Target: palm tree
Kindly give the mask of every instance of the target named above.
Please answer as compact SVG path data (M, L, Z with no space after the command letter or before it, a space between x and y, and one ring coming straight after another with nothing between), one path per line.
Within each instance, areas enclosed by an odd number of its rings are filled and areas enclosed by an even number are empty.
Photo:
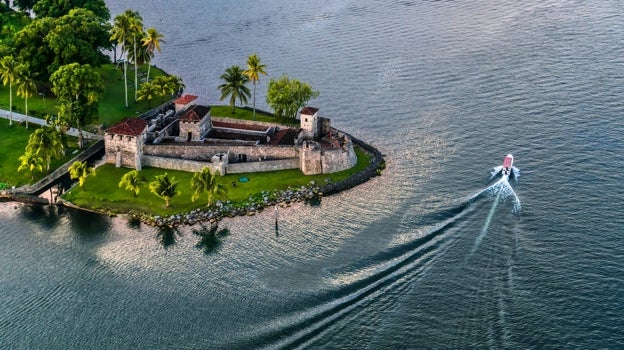
M173 94L175 91L168 77L166 76L159 76L155 78L154 78L151 83L155 86L157 93L157 95L161 96L161 102L164 102L164 97L169 94Z
M37 91L37 87L35 81L31 78L29 74L29 70L27 65L20 65L18 71L16 79L17 87L17 95L24 98L25 104L25 115L26 129L28 129L28 98L32 97Z
M177 182L173 176L170 180L167 173L164 174L156 176L155 180L149 184L150 191L160 198L165 201L165 206L169 207L170 202L171 198L177 194L176 190L177 186Z
M140 88L139 88L137 101L147 100L148 102L148 108L151 108L151 100L157 95L159 95L159 88L152 82L144 82L146 83L142 83Z
M142 39L143 44L148 54L148 62L151 61L151 58L154 57L154 53L156 50L160 53L161 52L160 45L161 43L165 43L163 39L164 35L160 33L154 28L148 28L145 33L145 35ZM147 82L149 82L151 64L149 64L147 74Z
M167 80L174 92L172 93L177 94L181 93L185 87L185 85L181 77L174 75L167 75Z
M35 171L43 172L43 165L44 159L32 152L28 152L28 150L25 154L19 157L20 165L18 168L18 171L29 170L31 174L31 181L34 180L34 175Z
M255 105L256 99L256 84L259 79L259 75L261 74L266 76L267 74L265 71L266 65L260 63L260 58L254 53L248 57L247 62L247 70L243 71L243 74L248 77L251 82L252 82L254 87L253 92L253 120L255 120L255 115L256 109L255 110L256 103Z
M234 65L226 69L225 73L219 77L226 82L218 87L222 94L219 100L223 100L230 95L229 105L233 107L233 115L235 112L235 104L237 97L241 104L247 103L250 96L250 91L245 85L249 79L244 75L242 70L238 66Z
M123 63L125 98L125 105L128 109L127 73L128 47L130 42L129 38L133 37L136 33L135 30L137 26L137 22L141 24L142 19L138 12L127 10L124 13L119 15L114 18L114 22L111 34L111 40L121 45L122 54L125 53L125 58Z
M217 183L217 175L211 173L209 168L204 167L201 172L195 172L191 180L191 188L194 192L192 196L192 200L193 202L200 197L202 192L207 192L207 206L210 206L214 197L221 197L225 196L226 191L225 187L221 184Z
M46 171L50 169L51 158L57 158L63 155L64 152L64 148L61 137L56 129L50 126L44 126L37 129L31 134L26 148L26 152L30 152L42 158L45 162L46 166Z
M0 59L0 77L2 78L2 82L5 87L9 83L9 125L12 125L12 87L13 84L16 79L18 66L18 62L12 55L8 55Z
M81 162L75 161L69 168L70 179L79 179L79 185L84 191L84 186L87 176L91 175L95 176L95 169L88 166L86 161Z
M137 11L137 15L133 17L131 21L132 39L132 43L134 51L133 59L135 68L135 101L137 100L138 92L138 63L137 46L137 42L140 41L143 35L143 25L141 16L139 16Z
M139 171L135 170L132 170L123 175L118 185L120 189L123 188L132 192L135 198L139 194L140 190L140 184L142 183Z

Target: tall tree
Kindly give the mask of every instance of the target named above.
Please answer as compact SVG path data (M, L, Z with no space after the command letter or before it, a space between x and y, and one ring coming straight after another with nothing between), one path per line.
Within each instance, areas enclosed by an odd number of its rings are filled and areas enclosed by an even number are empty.
M109 39L109 32L111 27L109 23L104 22L91 11L81 8L70 10L68 14L61 17L55 20L55 26L45 37L44 42L53 53L53 59L49 68L50 74L61 66L67 64L72 63L89 64L93 66L97 66L110 61L109 57L103 53L103 49L111 49L111 43Z
M59 18L44 17L36 19L16 33L14 43L16 57L20 62L29 63L32 78L39 82L44 83L48 81L51 74L63 65L71 63L89 64L96 67L111 60L103 51L111 48L109 33L110 24L95 15L89 10L78 8Z
M140 185L142 182L139 171L135 170L131 170L122 176L121 180L118 184L119 188L123 188L132 192L135 198L139 194L140 190Z
M134 78L135 91L135 95L134 100L137 101L138 93L138 66L139 58L137 50L140 42L143 36L143 24L141 16L138 16L138 12L136 16L132 17L131 24L132 35L131 39L131 43L133 47L133 57L135 80Z
M103 94L104 90L104 84L99 73L93 69L90 65L82 65L75 63L66 65L60 67L50 78L52 85L52 92L57 96L57 100L59 104L59 115L79 131L79 147L83 148L83 140L82 127L87 125L95 119L99 101Z
M104 0L37 0L32 8L38 18L48 17L59 18L69 13L72 9L79 8L83 8L91 11L105 22L110 19L110 13Z
M33 9L33 7L36 3L39 0L14 0L14 3L21 11L28 12Z
M12 115L12 102L13 98L12 88L17 76L18 72L18 67L19 63L12 55L8 55L3 57L0 61L0 76L2 79L3 86L9 84L9 125L12 125L13 120Z
M167 173L156 176L154 181L149 184L150 191L160 198L165 201L165 206L168 207L170 206L170 200L178 193L176 192L177 186L177 182L173 176L170 180Z
M151 67L151 60L154 56L155 51L161 52L160 44L165 42L163 39L164 35L160 33L154 28L148 28L145 33L145 35L142 39L143 46L148 54L148 66L147 77L146 81L149 82L150 71Z
M291 79L286 74L276 80L271 78L268 85L267 102L274 110L277 115L281 117L289 117L295 120L298 110L306 105L309 100L318 96L319 92L312 89L312 87L308 84L295 79Z
M207 206L210 206L212 204L212 200L216 197L221 197L225 196L226 192L225 187L217 182L217 175L211 173L209 168L205 167L207 168L203 168L201 172L195 172L191 180L191 188L194 192L192 196L192 200L193 202L200 197L203 192L207 192Z
M88 166L86 161L75 161L69 168L70 179L78 179L80 187L85 191L84 185L87 177L91 175L95 176L96 172L94 168Z
M247 103L250 96L250 90L244 85L248 82L248 78L243 73L239 66L234 65L226 69L225 73L221 75L221 79L226 82L218 87L221 92L220 100L223 100L229 96L230 96L229 104L233 109L233 113L235 113L235 103L237 98L241 104Z
M125 54L125 58L123 63L125 98L125 105L127 109L128 107L127 75L128 50L131 42L131 38L135 36L136 22L143 22L138 12L127 10L122 14L118 15L114 18L114 22L111 34L111 40L118 43L121 47L122 55Z
M28 170L31 175L31 181L34 180L35 171L42 172L43 170L43 162L44 162L43 158L39 156L35 153L27 151L25 154L19 157L20 165L18 168L18 171Z
M253 92L253 117L254 121L255 119L256 108L255 110L256 103L256 84L259 79L259 75L268 75L265 71L266 65L261 64L259 57L254 53L248 57L247 62L247 69L243 73L252 82L254 87Z
M29 73L29 69L27 65L20 65L18 68L18 73L16 79L17 91L17 95L24 98L25 106L25 114L26 130L29 126L28 115L28 99L34 95L37 91L37 86L35 82L31 77Z
M26 153L32 153L43 159L46 166L47 172L50 168L50 163L52 158L58 158L64 154L64 147L59 133L54 127L44 126L36 129L29 137L29 140L26 149Z
M56 19L45 17L36 19L16 33L14 40L14 45L16 56L20 61L29 64L33 78L38 81L47 81L51 72L50 70L55 60L55 54L46 40L47 35L56 28Z

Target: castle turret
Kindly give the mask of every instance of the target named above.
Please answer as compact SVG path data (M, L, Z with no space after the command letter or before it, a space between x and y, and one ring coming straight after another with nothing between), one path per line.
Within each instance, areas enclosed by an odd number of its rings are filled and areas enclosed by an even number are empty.
M312 107L304 107L300 112L300 126L302 130L302 134L303 138L314 139L319 138L319 118L318 113L319 109Z
M143 145L146 137L146 133L148 124L145 120L136 118L130 118L121 121L105 131L105 163L114 163L116 167L132 167L138 170L142 170L142 164L141 159L143 155Z

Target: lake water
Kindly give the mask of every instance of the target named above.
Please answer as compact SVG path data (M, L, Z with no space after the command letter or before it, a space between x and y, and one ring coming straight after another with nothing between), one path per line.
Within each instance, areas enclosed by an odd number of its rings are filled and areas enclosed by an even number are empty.
M189 93L200 95L203 103L218 103L219 76L232 64L244 66L247 55L256 52L274 79L284 74L308 82L321 93L312 103L333 125L373 144L387 156L385 174L349 191L325 198L319 206L295 205L280 212L279 234L275 232L272 212L222 221L231 232L208 250L194 247L199 242L189 227L170 233L128 221L74 211L27 207L16 203L0 203L0 349L71 349L326 348L330 349L503 348L542 348L587 349L624 347L624 171L624 93L623 2L617 1L354 1L176 1L108 1L113 16L131 6L143 16L145 24L163 31L166 43L154 63L184 79ZM490 170L512 152L522 176L509 182L521 202L521 210L507 191L494 190L472 197L490 185ZM258 85L258 107L268 109L265 100L267 76Z

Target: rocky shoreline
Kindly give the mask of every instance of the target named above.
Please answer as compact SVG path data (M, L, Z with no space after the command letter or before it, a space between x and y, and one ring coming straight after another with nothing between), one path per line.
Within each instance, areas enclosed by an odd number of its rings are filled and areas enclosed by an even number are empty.
M137 219L148 225L160 227L174 227L182 225L192 225L206 223L214 223L226 217L251 216L264 210L275 206L286 207L294 203L303 202L314 204L319 202L323 196L336 193L356 186L367 181L371 178L380 175L385 166L383 155L374 147L358 139L352 137L354 143L373 155L370 164L363 170L342 181L326 183L322 186L312 181L307 185L295 189L289 188L285 190L270 191L263 191L241 202L219 201L211 207L193 210L187 213L174 214L167 216L160 216L136 212L117 212L102 210L93 210L77 206L72 203L59 198L55 204L80 210L89 211L110 216L127 215L131 218ZM9 193L3 193L2 198L6 201L16 201L29 204L42 205L49 204L47 199L37 196Z

